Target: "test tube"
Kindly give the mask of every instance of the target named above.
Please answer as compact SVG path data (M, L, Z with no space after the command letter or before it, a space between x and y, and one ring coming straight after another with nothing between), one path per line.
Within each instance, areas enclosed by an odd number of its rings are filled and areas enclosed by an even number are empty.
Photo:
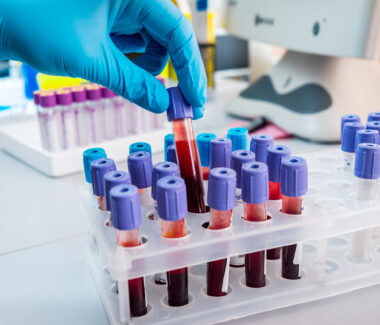
M40 112L39 117L43 126L45 137L46 143L45 141L46 148L45 146L46 151L55 152L59 150L59 141L58 122L56 108L56 93L48 91L50 92L40 92Z
M357 182L355 198L361 201L369 201L377 199L376 188L380 174L380 146L376 144L363 143L358 145L356 154L354 174L356 176ZM370 242L372 234L372 229L367 229L353 233L349 256L351 260L357 263L366 263L370 261Z
M103 108L104 128L104 138L108 140L113 140L116 136L116 130L119 129L115 126L120 122L116 119L115 111L116 113L115 107L114 109L115 103L113 99L115 97L115 93L107 88L105 87L101 87L101 92Z
M216 138L216 135L212 133L202 133L197 135L196 140L199 152L201 165L203 180L207 181L208 179L210 168L210 162L211 140Z
M127 114L126 101L123 97L120 96L115 94L115 95L112 100L113 102L114 111L115 123L115 136L118 137L123 137L127 136L129 131L128 126L128 122L126 114Z
M344 124L342 138L341 143L341 147L343 155L343 170L348 172L352 172L354 163L355 153L355 147L356 133L361 130L365 128L363 125L357 122L348 122Z
M143 142L135 142L137 143L132 143L129 147L129 154L140 151L150 152L148 153L152 154L151 147L149 143Z
M167 154L166 152L167 157L167 161L172 162L178 164L176 149L175 145L172 145L167 148Z
M268 180L268 168L266 164L259 162L251 162L243 164L242 168L242 195L244 203L244 220L251 222L261 222L267 220L267 202L269 197ZM245 277L247 287L258 288L266 286L266 255L265 250L246 254L245 257Z
M370 129L364 129L366 130L361 130L357 132L355 140L355 151L356 153L357 146L361 143L370 143L379 144L379 131Z
M164 147L165 161L167 161L167 150L170 145L174 145L175 144L174 141L174 137L173 133L168 133L170 134L166 134L164 138Z
M140 190L138 190L140 197L141 204L144 206L150 206L154 203L151 196L152 176L152 162L151 153L144 151L140 151L132 153L128 156L128 167L131 178L132 184L136 186Z
M127 185L123 184L112 188L110 192L112 223L116 231L117 245L123 247L136 247L141 245L141 237L139 229L142 223L140 201L137 188L131 184ZM144 277L128 280L129 296L129 306L132 317L138 317L147 314L147 304L146 299ZM127 281L118 281L118 288L119 308L120 318L124 324L128 319L128 313L125 308L125 304L127 300L126 295L127 290L126 285Z
M76 137L76 141L77 145L82 146L89 144L89 130L87 129L86 116L86 109L85 111L86 103L86 93L84 87L79 86L71 88L74 105L73 104L75 124Z
M368 122L373 121L380 121L380 112L371 112L373 113L369 113L368 118L367 122L368 120Z
M158 210L161 221L161 234L163 238L178 238L185 237L187 234L186 218L188 208L187 203L186 187L183 179L175 176L168 176L160 179L157 183L157 194ZM189 300L188 289L188 271L187 266L179 269L171 270L167 272L167 282L168 302L169 306L182 306L188 304Z
M214 231L229 228L231 224L232 212L235 205L236 179L236 172L229 168L220 167L222 168L217 168L211 169L208 184L208 204L210 208L211 217L208 228ZM207 263L207 272L206 276L207 288L207 295L216 297L226 295L228 291L229 269L229 258L223 258L223 259L212 261Z
M371 130L377 130L380 134L380 121L369 121L371 122L367 122L366 127L366 129Z
M239 127L235 127L237 128L232 128L227 131L227 135L226 138L230 139L232 143L232 151L241 150L247 150L248 148L248 130L245 128Z
M86 123L87 127L86 128L88 131L90 136L90 140L92 143L96 143L100 142L103 138L104 134L104 117L102 105L101 100L101 89L99 85L90 84L85 87L86 92L87 102L85 107L86 117Z
M273 145L273 137L269 135L262 134L252 135L250 146L250 151L254 152L256 156L256 161L260 162L267 163L267 148Z
M206 212L206 208L200 160L192 125L193 111L191 106L186 101L178 87L173 87L168 89L169 95L169 107L167 111L168 121L172 123L173 131L177 154L178 163L180 168L181 176L185 181L187 192L188 207L189 212L198 213L202 213Z
M225 167L230 168L231 164L232 148L232 143L230 139L222 138L216 138L210 141L210 170L214 169L212 168Z
M71 91L62 89L56 91L57 101L58 123L59 127L60 143L61 148L65 150L73 148L75 146L76 142L75 119L72 104L73 100Z
M360 123L361 121L360 117L358 115L354 114L346 114L348 115L343 115L341 118L341 136L342 138L345 123L355 122L356 123Z
M276 145L272 145L267 148L267 161L269 176L269 200L281 200L282 196L280 188L280 183L281 163L282 159L290 156L291 152L289 148L285 146ZM267 258L270 260L275 260L280 259L281 253L281 248L275 248L267 250Z
M135 104L129 101L125 101L125 114L127 123L128 133L131 134L138 134L142 132L143 130L143 109L138 106Z
M154 126L155 129L161 129L165 128L165 123L166 125L167 121L165 114L153 114ZM166 87L166 85L165 78L164 78L160 76L155 77ZM173 142L172 144L174 144L174 139ZM166 153L166 150L165 151Z
M42 148L46 149L47 145L46 144L46 134L43 121L43 115L41 111L40 102L40 97L41 91L37 90L38 91L34 91L33 95L34 103L36 108L39 126L41 142L42 144Z
M93 193L92 183L91 170L91 163L95 160L103 158L107 158L106 151L102 148L92 148L85 150L83 153L83 163L84 169L85 179L88 185L91 196Z
M283 196L282 203L282 212L291 215L301 215L303 207L303 197L307 192L308 186L307 161L301 157L291 156L282 159L281 164L281 192ZM286 279L295 280L301 278L302 243L298 243L282 247L282 277Z
M113 160L109 158L101 158L91 162L91 175L93 191L94 196L96 197L99 209L103 211L107 211L104 198L105 194L104 189L104 175L109 172L117 169Z

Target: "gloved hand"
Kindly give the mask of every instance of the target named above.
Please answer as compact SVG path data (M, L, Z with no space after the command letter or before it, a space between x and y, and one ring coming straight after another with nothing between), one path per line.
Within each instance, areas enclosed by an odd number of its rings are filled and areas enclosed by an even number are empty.
M32 1L20 0L0 0L0 58L7 58L25 62L45 74L78 77L103 85L133 102L155 113L160 113L167 109L169 96L165 88L154 76L160 73L165 66L170 56L179 80L179 86L188 102L194 107L194 115L196 119L203 115L203 106L206 99L206 76L194 33L191 24L169 0L36 0ZM146 52L132 61L122 53Z

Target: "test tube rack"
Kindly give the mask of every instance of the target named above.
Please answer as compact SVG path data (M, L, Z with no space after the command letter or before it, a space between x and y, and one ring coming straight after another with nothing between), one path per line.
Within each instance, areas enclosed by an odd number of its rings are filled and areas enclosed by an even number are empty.
M162 140L166 134L170 132L169 124L164 128L142 133L130 135L99 143L94 143L85 147L78 147L68 150L63 150L55 152L49 152L43 149L37 120L32 118L31 120L5 125L0 128L0 148L6 152L45 174L52 177L59 177L81 171L83 167L82 155L83 151L89 147L101 147L105 149L108 155L116 161L121 161L127 158L129 145L133 143L142 141L150 143L152 148L152 152L159 152L164 150L164 144Z
M115 230L107 224L107 213L99 210L93 197L84 186L80 191L79 198L82 212L86 219L90 237L88 263L112 324L124 324L129 321L120 319L118 294L115 288L115 282L145 276L146 294L149 307L147 315L132 319L132 324L210 324L334 296L380 283L380 232L376 227L380 226L380 200L360 201L353 196L356 182L355 177L341 169L341 154L337 149L303 155L307 159L309 168L309 192L305 197L303 214L298 216L282 214L280 201L268 202L270 220L260 223L250 223L242 219L242 207L235 208L231 228L212 232L203 226L209 219L208 212L202 215L188 214L187 219L189 235L180 239L161 239L159 220L151 220L152 208L143 208L143 223L140 229L144 239L142 246L135 248L116 247ZM303 242L302 267L302 278L298 280L286 280L281 277L281 260L267 261L267 286L257 289L246 287L244 280L244 268L230 268L229 294L223 297L210 297L205 294L205 262L292 244ZM190 303L182 307L168 307L166 285L154 285L153 274L189 266L189 285ZM374 227L373 235L370 245L370 262L360 263L351 261L348 253L353 232ZM380 198L380 183L376 190Z

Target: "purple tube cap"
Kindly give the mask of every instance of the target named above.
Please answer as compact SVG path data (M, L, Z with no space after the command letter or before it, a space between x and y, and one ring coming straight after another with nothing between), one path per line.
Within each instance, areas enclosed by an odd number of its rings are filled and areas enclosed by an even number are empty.
M355 142L355 152L357 147L360 143L370 143L379 144L379 130L365 129L357 132Z
M133 185L129 184L124 184L113 187L110 191L111 211L112 219L112 223L115 228L119 230L132 230L138 228L142 223L140 199L137 188Z
M71 105L73 101L72 92L68 90L59 90L56 92L57 100L57 104L62 106L66 106Z
M356 177L364 179L378 179L380 176L380 146L376 144L364 143L358 145L356 153L355 161L354 174Z
M102 98L111 98L115 97L115 93L111 90L105 87L101 87L101 94Z
M99 197L104 197L104 175L109 172L112 171L116 170L116 168L115 164L113 160L109 158L101 158L91 162L91 175L93 191L93 194Z
M232 142L230 139L222 138L216 138L211 140L210 145L210 169L211 169L219 167L225 167L229 168L231 164L232 146Z
M156 199L156 195L157 181L162 178L168 176L175 176L179 177L180 176L180 172L179 167L176 163L168 162L158 162L160 163L156 163L153 167L152 180L152 197L155 201Z
M367 121L366 128L369 129L374 130L378 130L380 133L380 121L369 121L368 123Z
M87 98L86 97L86 92L84 87L83 87L77 86L79 87L74 87L71 89L72 93L73 101L76 103L85 102Z
M39 105L40 103L40 94L41 94L39 90L37 90L33 92L33 97L34 103L35 105Z
M236 150L232 152L231 167L236 173L236 187L240 189L241 187L242 179L241 175L242 169L242 165L246 163L255 161L255 155L253 152L246 150Z
M177 221L185 218L188 210L187 203L186 188L184 180L182 178L174 176L167 176L158 180L157 185L157 198L158 212L161 219L168 221Z
M182 93L179 87L173 87L168 89L169 97L169 106L167 110L167 115L169 123L170 122L174 120L182 119L187 118L193 118L193 110L191 105L187 103L187 102Z
M208 195L207 199L209 207L216 210L226 211L235 208L236 190L236 173L233 169L221 167L222 168L215 168L210 171L208 182Z
M57 102L56 94L53 92L45 92L40 94L40 106L41 106L45 108L50 108L56 106Z
M380 121L380 112L373 112L369 114L368 117L368 122L373 121Z
M252 204L260 204L268 201L269 197L268 169L267 165L261 162L251 162L245 163L242 167L242 200L247 203Z
M95 101L100 100L102 96L101 91L101 90L100 86L94 85L91 84L91 85L86 86L85 88L87 100Z
M114 170L116 171L111 171L105 174L103 179L104 183L104 194L106 206L107 211L111 211L110 192L111 189L116 186L120 185L124 185L131 184L131 181L129 173L125 171L120 171Z
M270 135L261 134L257 134L252 136L250 146L250 151L254 152L256 156L256 161L266 163L267 155L267 148L273 144L273 137Z
M355 153L355 147L356 133L361 130L365 128L364 127L361 123L355 122L348 122L346 123L345 123L343 128L341 148L343 152Z
M167 149L167 161L172 162L178 164L177 158L176 149L175 145L169 145Z
M290 149L288 147L284 146L277 145L273 145L267 148L267 162L269 174L269 179L271 182L280 183L281 164L281 160L285 157L289 157L291 153Z
M151 187L152 183L152 162L151 153L144 151L140 151L132 153L128 156L128 167L132 182L136 186L141 189Z
M291 197L298 197L302 196L306 194L308 190L308 170L306 161L304 158L293 156L282 158L281 167L281 178L280 183L281 193L286 196Z

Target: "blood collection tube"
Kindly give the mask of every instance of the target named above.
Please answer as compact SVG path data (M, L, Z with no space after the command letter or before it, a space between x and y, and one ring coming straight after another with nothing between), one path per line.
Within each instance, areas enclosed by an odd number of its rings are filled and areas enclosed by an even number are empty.
M356 188L355 199L362 201L367 201L376 200L377 197L376 192L376 187L378 184L378 180L380 176L380 146L372 143L363 143L358 145L356 155L354 173L357 181ZM352 240L349 254L349 258L356 263L365 263L370 261L370 242L372 235L372 229L368 229L359 231L352 234Z
M351 122L360 123L361 121L360 117L358 115L354 114L346 114L348 115L343 115L341 118L341 136L342 138L345 123Z
M268 180L268 168L266 164L259 162L250 162L244 164L242 168L242 195L244 203L244 220L251 222L261 222L267 220L267 202L269 197ZM259 251L251 253L245 255L245 273L246 285L249 287L258 288L266 286L266 251Z
M75 146L76 142L75 118L72 104L73 100L71 91L67 90L57 90L56 94L57 98L57 104L58 120L60 140L60 144L61 148L65 150L73 148Z
M370 129L364 129L366 130L361 130L356 133L355 144L355 151L356 153L357 146L361 143L370 143L379 144L379 131Z
M355 153L355 141L357 132L364 129L363 125L357 122L346 122L344 125L341 143L341 147L343 155L343 170L348 172L352 172L354 163Z
M282 212L291 215L301 215L303 206L303 196L307 193L308 187L308 182L307 165L306 160L300 157L291 156L282 159L281 164L281 192L283 196L282 203ZM287 279L294 280L301 278L301 268L302 248L302 244L298 243L282 247L282 277Z
M226 138L230 139L232 143L232 151L241 150L247 150L248 148L248 130L245 128L240 127L236 127L228 130L227 133Z
M169 106L167 113L168 121L172 123L174 137L177 153L177 157L182 177L185 181L187 192L188 208L190 212L197 213L202 213L206 212L206 208L200 160L192 125L193 111L191 106L186 101L178 87L173 87L168 89L169 95Z
M366 127L366 129L373 130L377 130L380 134L380 121L369 121L371 122L367 122Z
M176 149L175 145L172 145L167 148L166 156L167 154L167 161L169 161L178 164Z
M290 156L291 152L289 148L285 146L276 145L272 145L267 148L267 161L269 176L269 200L281 200L282 196L280 188L281 159L282 159ZM281 253L281 248L275 248L267 250L267 258L270 260L275 260L280 259Z
M123 137L127 136L129 131L128 126L127 114L126 101L123 97L120 96L115 94L115 95L112 100L114 105L115 127L115 136L118 137Z
M59 142L58 121L56 109L56 93L48 91L50 92L40 92L40 109L39 118L41 119L41 123L43 127L45 138L45 145L46 145L45 149L50 152L55 152L59 150Z
M157 181L157 193L158 210L161 221L161 234L163 238L180 238L187 235L186 217L188 208L187 203L186 187L183 179L175 176L167 176ZM182 268L173 270L167 272L167 280L168 302L169 306L182 306L188 304L189 300L188 289L188 270L186 266Z
M116 136L116 132L117 128L116 125L118 122L116 119L114 106L115 106L113 98L115 97L115 93L107 88L105 87L101 87L101 92L103 108L104 128L104 138L108 140L113 140Z
M162 129L164 128L167 121L165 114L153 114L154 124L154 128L157 129ZM160 76L155 77L166 87L166 83L165 78L164 78ZM174 139L173 142L172 144L174 144ZM166 150L165 151L166 153Z
M110 193L112 224L116 230L117 245L123 247L136 247L141 245L141 238L139 228L142 223L140 201L137 188L133 185L127 185L123 184L112 188ZM146 299L144 277L128 280L129 298L129 306L132 317L138 317L147 314L147 304ZM119 312L122 320L127 322L128 316L125 304L128 299L126 297L126 281L118 281Z
M100 86L94 84L90 84L85 87L86 93L87 101L85 109L86 113L86 119L87 129L90 135L90 141L93 143L98 143L103 139L104 135L104 112L102 107L101 98L101 90Z
M129 154L140 151L150 152L148 153L152 154L151 147L149 143L143 142L135 142L137 143L132 143L129 147Z
M252 135L250 146L250 151L254 152L256 156L256 161L266 163L267 161L267 148L273 145L273 137L269 135L262 134Z
M42 148L46 149L45 148L47 147L46 142L46 134L44 126L43 119L44 116L41 111L40 102L40 97L41 91L37 90L38 91L34 91L33 95L34 103L36 108L39 126L41 142L42 144Z
M104 189L104 175L111 171L115 171L116 167L114 161L109 158L101 158L91 162L91 175L92 181L93 193L97 200L99 209L106 211L105 201L104 198L105 194Z
M87 129L86 116L86 109L85 111L86 103L86 93L84 87L78 86L71 88L74 104L73 106L75 119L76 141L77 145L82 146L89 144L89 130Z
M128 167L131 178L132 184L136 186L139 190L140 199L142 206L150 206L154 203L151 196L152 176L152 162L151 153L144 151L140 151L132 153L128 156Z
M125 113L127 123L128 131L129 134L138 134L142 132L143 128L143 109L138 106L135 104L129 101L125 101Z
M209 173L210 169L210 162L211 140L216 138L216 135L212 133L202 133L197 135L196 140L199 152L201 165L202 170L203 180L208 180Z
M232 212L235 205L236 179L236 172L229 168L220 167L218 168L211 169L208 184L208 204L210 208L210 212L211 216L208 229L214 231L229 228L231 224ZM226 295L228 291L229 269L229 258L224 258L219 260L208 262L207 267L206 281L207 285L207 295L216 297Z
M174 137L173 133L168 133L170 134L166 134L164 138L164 147L165 161L169 161L167 159L167 151L168 147L175 144L174 141Z
M380 112L371 112L373 113L369 113L368 118L367 122L368 120L368 122L373 121L380 121Z
M85 150L83 153L83 163L84 169L85 179L89 187L89 190L92 195L93 193L92 183L91 170L91 163L95 160L103 158L107 158L107 157L106 153L103 148L92 148Z
M222 138L216 138L210 141L210 170L214 169L212 168L225 167L230 168L231 164L232 148L232 143L230 139Z

